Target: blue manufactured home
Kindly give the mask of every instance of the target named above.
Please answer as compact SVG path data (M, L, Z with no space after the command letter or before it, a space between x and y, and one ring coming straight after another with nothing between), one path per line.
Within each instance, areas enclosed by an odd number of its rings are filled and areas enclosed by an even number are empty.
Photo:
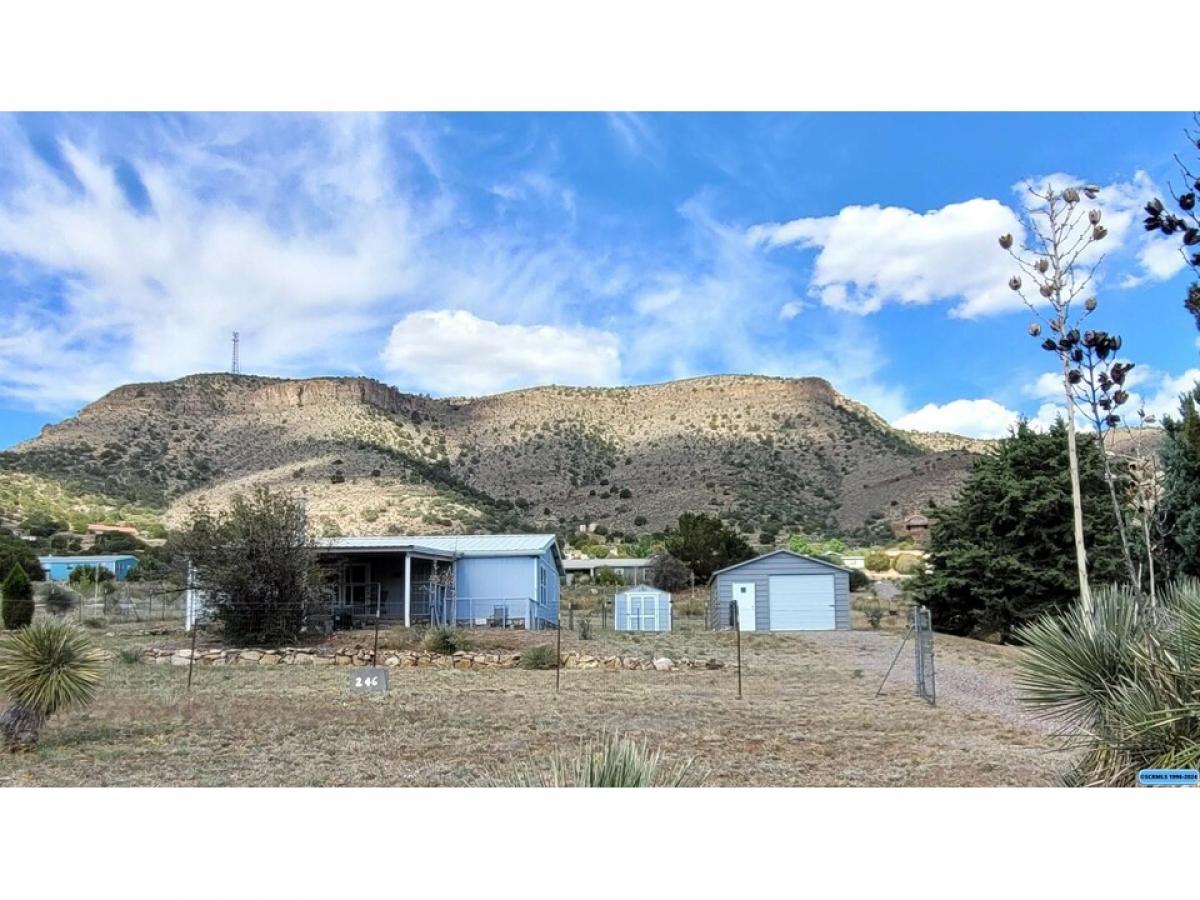
M558 622L559 580L564 573L558 542L553 534L505 535L373 536L327 538L317 542L334 616L348 617L353 623L374 617L377 607L381 618L411 626L417 624L541 628Z
M123 554L117 555L61 556L40 556L39 561L46 575L46 579L52 581L68 581L72 571L78 568L93 570L97 568L104 569L112 573L118 581L123 581L131 570L136 566L138 561L136 556Z

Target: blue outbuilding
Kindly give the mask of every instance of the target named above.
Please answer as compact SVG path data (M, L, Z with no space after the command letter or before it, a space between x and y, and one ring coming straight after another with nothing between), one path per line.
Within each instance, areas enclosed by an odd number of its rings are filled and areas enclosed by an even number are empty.
M616 593L614 600L614 628L618 631L671 631L671 595L665 591L646 585L637 585Z
M139 563L136 556L125 554L112 555L50 556L38 557L48 581L68 581L73 570L81 568L92 570L99 568L111 572L118 581L124 581L128 574Z

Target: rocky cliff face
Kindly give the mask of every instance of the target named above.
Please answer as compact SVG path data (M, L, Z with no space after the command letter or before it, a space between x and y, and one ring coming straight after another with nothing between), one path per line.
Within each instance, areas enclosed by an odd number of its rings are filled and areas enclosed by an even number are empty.
M126 385L3 456L3 467L78 483L97 493L166 506L207 493L219 497L264 482L308 493L334 530L382 532L390 528L434 531L492 522L506 510L537 528L593 523L626 532L665 528L684 510L716 513L755 537L790 530L844 534L950 498L971 462L970 445L898 432L867 408L840 395L825 380L721 376L615 389L546 387L475 398L434 399L405 393L368 378L280 379L222 374L190 376L170 383Z

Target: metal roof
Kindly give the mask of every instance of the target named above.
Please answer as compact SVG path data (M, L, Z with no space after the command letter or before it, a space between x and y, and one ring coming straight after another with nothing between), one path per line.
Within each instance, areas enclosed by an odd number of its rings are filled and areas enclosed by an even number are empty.
M708 581L709 585L718 575L771 556L783 553L795 557L812 561L836 570L851 573L850 569L837 565L819 557L797 553L789 549L781 548L735 564L713 572Z
M470 535L370 536L347 536L318 539L317 544L321 548L333 550L385 551L390 550L434 553L450 557L533 556L552 548L557 566L562 570L561 556L555 534L506 534L484 535Z
M564 567L568 569L583 569L609 567L648 567L653 560L646 558L634 558L604 557L606 558L564 559Z
M623 589L617 592L616 596L631 594L655 594L670 597L670 592L661 589L648 584L638 584Z
M70 563L86 563L90 564L105 563L113 563L125 560L137 560L137 556L130 554L110 554L106 555L93 555L63 556L59 555L39 556L38 559L41 564Z

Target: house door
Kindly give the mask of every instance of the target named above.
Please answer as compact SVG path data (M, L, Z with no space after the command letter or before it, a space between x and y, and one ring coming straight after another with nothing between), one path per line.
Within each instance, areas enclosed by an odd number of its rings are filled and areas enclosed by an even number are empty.
M739 630L744 631L756 631L756 607L755 582L731 582L732 600L737 606Z

